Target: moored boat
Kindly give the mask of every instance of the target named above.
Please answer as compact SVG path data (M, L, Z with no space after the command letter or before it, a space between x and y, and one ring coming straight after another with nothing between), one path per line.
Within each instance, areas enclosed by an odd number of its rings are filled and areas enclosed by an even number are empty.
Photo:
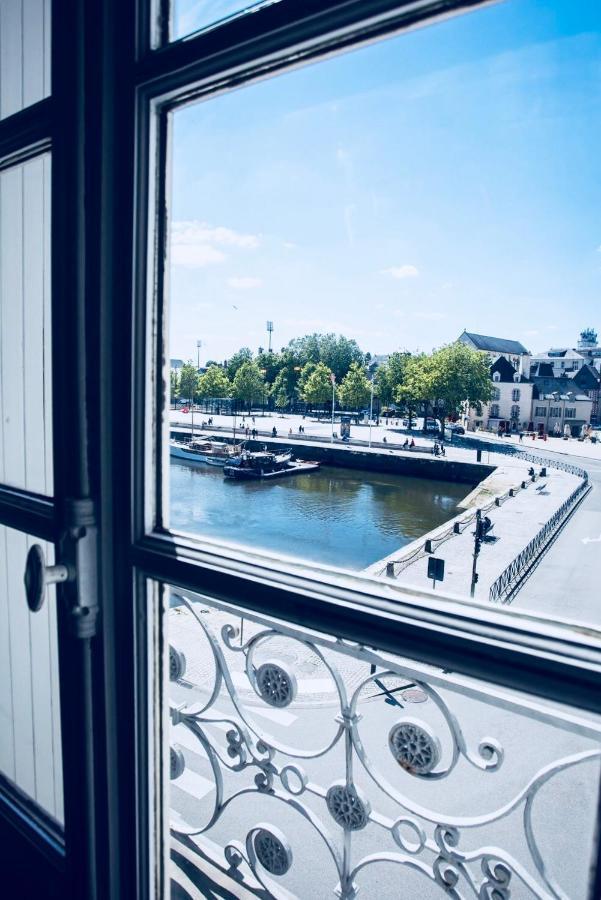
M224 477L239 480L268 479L306 472L313 471L319 468L319 463L311 462L294 461L291 450L284 450L277 452L270 452L266 450L256 452L244 451L230 460L224 468Z
M243 449L243 443L231 444L218 438L205 438L195 439L188 442L182 442L174 440L170 440L170 457L184 459L188 461L205 463L216 466L224 466L233 458L240 454Z

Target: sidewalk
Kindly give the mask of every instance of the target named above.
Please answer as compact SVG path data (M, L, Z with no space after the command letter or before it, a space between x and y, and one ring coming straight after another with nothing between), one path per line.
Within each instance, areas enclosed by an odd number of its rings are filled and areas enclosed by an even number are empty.
M490 587L504 569L523 549L580 483L580 478L549 467L546 477L527 483L527 487L508 499L499 507L494 506L486 513L493 523L492 541L482 543L477 565L478 579L474 599L487 604ZM427 576L428 559L432 556L445 560L444 582L436 586L443 590L461 596L469 596L473 559L475 523L471 522L460 534L453 534L440 544L434 542L432 554L421 555L395 575L395 581L420 588L432 585ZM395 556L401 561L415 547L411 545ZM519 482L521 476L519 467L514 473L514 483ZM415 545L424 544L429 535L425 535ZM473 498L466 498L465 505L473 505ZM385 569L385 559L377 567ZM496 471L491 478L498 477Z

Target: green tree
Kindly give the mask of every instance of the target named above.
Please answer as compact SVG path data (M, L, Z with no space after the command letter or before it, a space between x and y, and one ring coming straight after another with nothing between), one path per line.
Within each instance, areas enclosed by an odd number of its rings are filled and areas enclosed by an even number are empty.
M424 362L426 358L423 353L418 356L411 356L406 362L402 382L393 387L393 396L394 402L403 408L406 412L410 421L414 418L426 396L428 389L424 371Z
M281 359L281 355L276 353L260 352L255 360L260 370L264 371L266 380L269 384L273 384L278 373L284 365L284 361Z
M365 368L357 362L353 362L338 389L338 395L341 405L346 409L351 409L355 410L364 406L370 400L371 390L371 386L366 374Z
M465 403L477 407L491 398L492 392L488 360L483 354L468 347L460 342L442 347L431 354L412 358L406 367L404 381L397 390L398 400L415 410L421 401L434 411L442 421L449 415L460 413Z
M301 365L311 362L315 363L322 362L335 374L339 382L343 379L353 362L364 364L364 356L356 341L333 333L323 334L315 333L290 340L288 347L298 356Z
M232 384L232 395L236 398L247 404L250 411L254 403L264 398L268 390L263 375L255 361L246 361L241 364L237 371Z
M303 400L309 405L324 404L328 402L332 396L332 391L331 372L325 364L320 362L314 365L307 378L304 380L301 395ZM302 376L305 370L301 374L301 382Z
M201 398L225 398L230 396L231 390L231 384L226 372L220 367L216 365L209 366L206 372L200 377L198 385L198 393Z
M227 373L230 380L233 380L238 370L242 365L243 363L252 361L254 355L249 347L243 347L235 353L232 356L227 362Z
M378 367L375 375L376 389L381 402L383 406L387 406L392 402L396 402L395 398L397 390L404 380L408 362L412 358L410 353L406 351L391 353L386 363Z
M298 396L298 390L297 386L298 380L298 373L288 368L281 368L274 381L270 392L276 406L280 408L287 408Z
M299 374L298 385L298 391L300 396L304 401L305 397L304 397L306 385L309 378L314 371L318 363L308 362L303 365Z
M180 374L180 396L186 400L193 401L198 389L198 373L197 368L190 360L183 365Z
M170 374L170 400L171 404L174 404L179 395L180 387L180 381L178 373L176 369L171 369Z

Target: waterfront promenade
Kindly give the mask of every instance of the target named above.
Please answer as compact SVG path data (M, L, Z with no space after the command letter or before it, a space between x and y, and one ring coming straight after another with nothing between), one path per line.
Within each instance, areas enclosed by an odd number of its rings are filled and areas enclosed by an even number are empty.
M426 435L414 436L414 450L402 449L407 434L395 430L394 423L371 427L372 447L365 446L370 430L365 426L352 426L352 443L331 442L331 422L292 416L273 415L237 421L236 435L244 435L246 427L255 427L268 443L289 441L306 453L326 452L333 447L339 466L351 460L358 467L369 468L371 454L377 459L378 466L385 465L387 458L398 460L399 474L403 474L402 466L413 464L408 473L422 475L444 468L447 472L436 476L465 482L481 480L476 489L459 504L457 519L462 533L449 535L448 523L421 536L410 544L369 565L365 573L389 580L393 571L397 583L422 589L433 585L427 577L428 557L432 555L445 560L445 579L436 588L463 598L470 595L475 523L464 524L467 517L464 510L489 507L495 496L506 495L510 488L518 488L516 494L486 512L493 524L490 542L483 542L477 564L478 579L473 599L488 604L490 587L571 494L579 482L578 477L549 466L546 477L533 484L529 482L530 463L519 451L547 458L593 466L600 446L576 441L525 441L519 444L517 439L500 439L493 435L474 434L481 446L482 439L491 449L480 449L481 466L477 464L478 450L465 439L459 444L445 443L446 457L433 457L434 438ZM233 435L233 417L213 416L213 426L226 435ZM190 427L190 415L171 410L171 426ZM587 458L575 460L572 454L585 448L588 452ZM198 412L195 416L195 430L202 427L203 418ZM425 552L426 539L433 539L431 552ZM528 608L537 606L530 589ZM395 562L394 568L386 573L386 562ZM275 426L277 438L270 436ZM518 489L526 481L526 490Z
M546 475L532 482L528 476L529 464L516 458L512 464L505 464L490 477L491 492L486 490L486 482L475 491L473 501L465 504L469 507L489 505L494 495L504 493L511 488L517 489L514 497L509 497L499 506L494 506L486 512L492 523L489 540L482 542L477 562L478 581L475 586L474 600L488 604L491 585L568 498L577 487L581 478L548 466ZM396 581L408 586L422 587L428 583L427 570L429 556L445 560L445 581L436 585L438 589L460 596L469 595L470 591L473 559L475 523L473 519L459 534L452 534L439 544L436 537L449 532L449 527L438 528L402 550L368 569L369 574L386 575L386 563L390 560L401 560L394 568ZM424 548L427 538L432 539L433 553L414 553ZM458 515L457 522L467 519L466 515ZM519 486L523 483L527 486L523 489Z

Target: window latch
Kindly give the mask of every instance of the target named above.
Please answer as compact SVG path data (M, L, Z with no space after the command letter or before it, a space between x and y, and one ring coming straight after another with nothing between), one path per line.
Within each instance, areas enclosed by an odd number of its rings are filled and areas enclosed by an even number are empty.
M39 544L33 545L28 552L24 577L27 603L30 610L35 613L42 608L47 586L54 584L65 584L65 595L70 614L69 619L71 631L75 637L84 638L94 637L98 613L97 594L97 534L94 503L89 499L69 500L65 507L65 528L59 547L61 562L55 565L47 565L43 549Z

